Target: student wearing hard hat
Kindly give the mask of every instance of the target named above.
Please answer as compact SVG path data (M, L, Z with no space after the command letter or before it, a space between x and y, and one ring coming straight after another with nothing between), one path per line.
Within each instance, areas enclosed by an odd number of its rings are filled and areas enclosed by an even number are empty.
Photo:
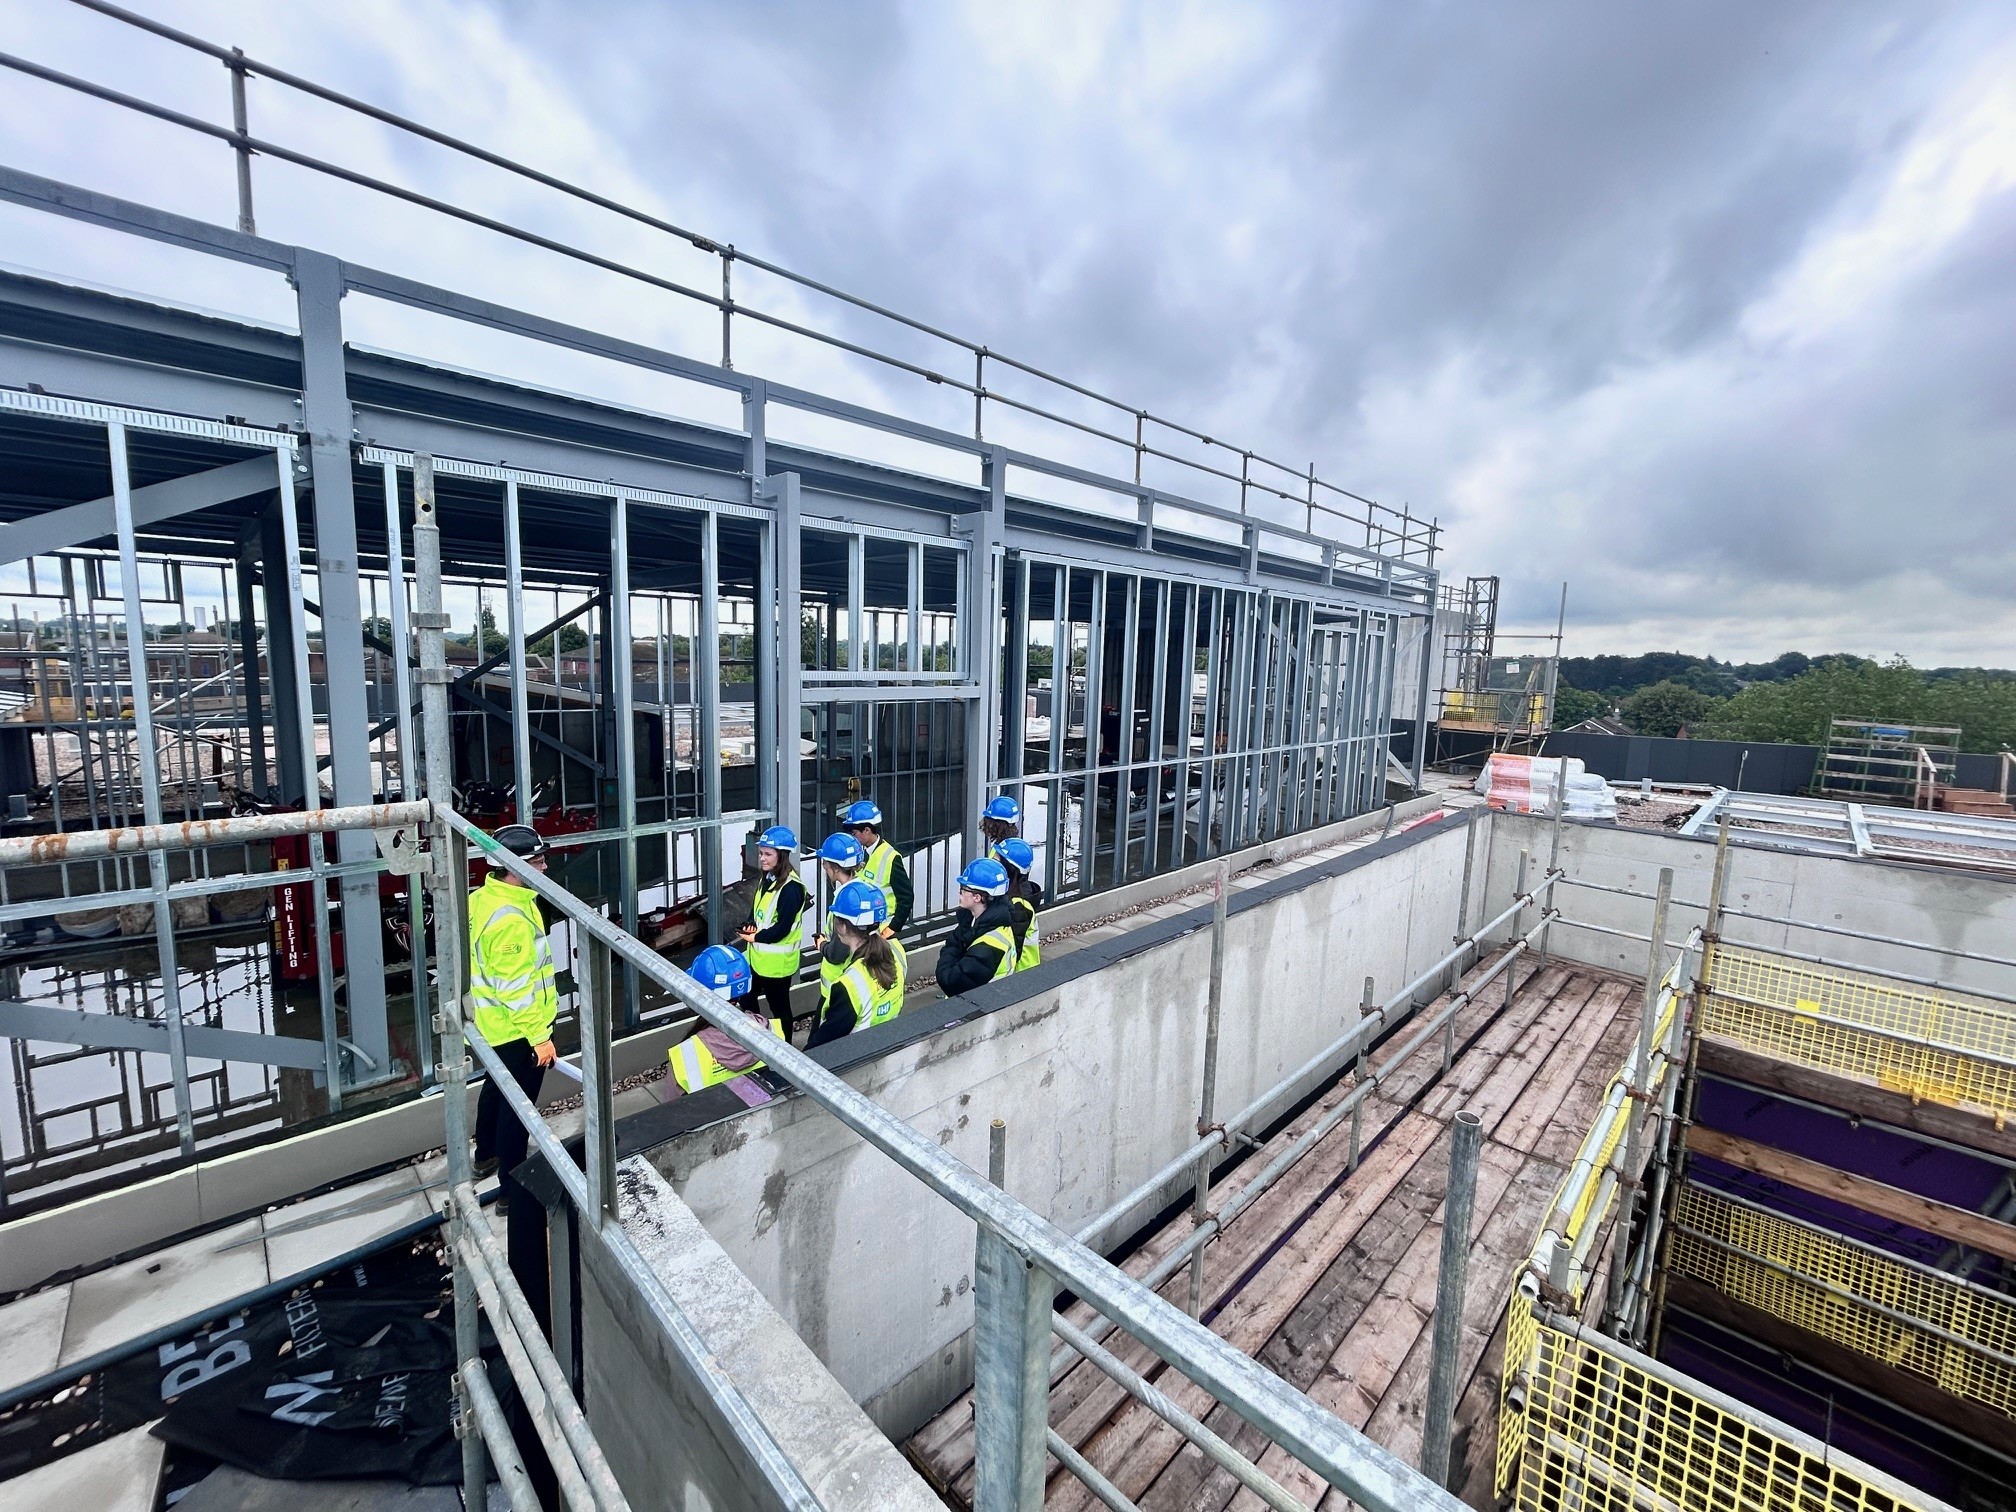
M760 833L757 844L758 875L749 920L737 933L755 982L754 990L767 1006L770 1017L781 1021L787 1038L792 1030L791 988L800 968L802 951L808 933L809 895L797 875L795 861L797 842L794 832L786 826L771 826Z
M1040 931L1035 917L1044 900L1043 889L1030 876L1034 862L1033 848L1024 839L1012 836L993 845L992 855L1005 867L1009 883L1007 895L1015 919L1014 934L1017 951L1016 970L1026 970L1040 963Z
M669 1050L669 1076L663 1096L666 1101L760 1070L764 1062L721 1030L709 1024ZM755 975L743 953L731 947L715 945L702 950L687 971L700 985L723 995L755 1027L785 1039L785 1025L773 1015L766 1015L755 992Z
M468 898L469 996L473 1026L523 1092L535 1102L546 1069L558 1057L552 1033L557 1013L557 994L551 947L537 894L494 860L484 882ZM494 1077L486 1078L476 1109L474 1159L481 1173L495 1167L508 1174L525 1159L530 1134L508 1105ZM492 837L496 845L542 873L547 867L547 841L528 825L503 825Z
M1009 837L1019 834L1022 817L1022 810L1018 800L1003 793L989 800L983 810L980 827L985 844L990 847Z
M849 805L842 813L842 821L853 838L864 848L865 856L860 872L861 879L872 883L883 892L888 910L887 933L899 933L910 919L914 901L913 886L904 858L882 835L883 813L873 800L862 800Z
M823 988L820 1017L806 1048L810 1049L900 1015L904 999L907 965L900 946L882 932L889 914L881 890L863 879L845 884L835 896L828 913L833 932L825 947L825 957L837 967L834 979Z
M1015 914L1007 896L1009 881L1005 867L992 857L982 857L971 862L959 876L961 919L941 948L937 965L937 982L947 996L955 996L981 984L1008 975L1016 969Z
M864 848L850 834L836 831L822 843L817 853L821 871L835 897L858 877L866 856ZM820 996L822 1007L849 954L845 947L837 944L823 931L814 934L813 942L820 955L819 966Z

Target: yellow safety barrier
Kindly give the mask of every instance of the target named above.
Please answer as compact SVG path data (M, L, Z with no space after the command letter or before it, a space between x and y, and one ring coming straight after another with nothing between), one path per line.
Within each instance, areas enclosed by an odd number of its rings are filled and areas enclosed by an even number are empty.
M2000 1122L2016 1112L2016 1010L1965 995L1895 982L1879 976L1799 963L1763 950L1717 943L1707 949L1701 997L1700 1032L1780 1058L1873 1083L1919 1100L1982 1109Z
M1446 690L1442 697L1442 722L1482 725L1497 728L1521 729L1540 726L1546 719L1546 701L1544 693L1528 693L1517 690Z
M1689 1182L1676 1203L1669 1270L1699 1280L1737 1301L2016 1419L2016 1301L1787 1216L1770 1212Z
M1774 1433L1762 1416L1745 1413L1711 1392L1689 1390L1677 1373L1655 1373L1631 1352L1607 1348L1584 1332L1564 1332L1537 1319L1531 1301L1515 1290L1508 1315L1508 1356L1500 1428L1497 1492L1522 1512L1623 1512L1627 1509L1752 1509L1763 1512L1915 1512L1942 1505L1839 1456L1813 1452L1818 1446L1790 1430Z
M1641 1089L1634 1054L1618 1072L1575 1157L1507 1312L1494 1490L1521 1512L1720 1508L1781 1512L1924 1512L1944 1505L1577 1323L1617 1198L1628 1119L1647 1114L1673 1073L1680 1042L1679 1019L1692 987L1707 1014L1707 987L1689 982L1685 949L1663 981L1653 1044L1659 1048ZM1809 1284L1819 1301L1803 1308L1790 1300L1795 1283L1761 1264L1747 1286L1728 1284L1730 1252L1689 1236L1688 1228L1798 1270L1802 1264L1847 1290L1860 1283L1887 1308L1939 1320L1938 1329L1987 1345L1988 1358L1934 1332L1905 1342L1941 1344L1947 1352L1914 1355L1942 1383L1963 1379L1970 1394L2010 1412L2012 1376L1985 1374L2000 1353L2016 1352L2016 1304L1969 1312L1950 1296L1914 1294L1901 1276L1877 1278L1868 1261L1824 1250L1832 1236L1813 1229L1801 1249L1747 1221L1708 1211L1698 1188L1681 1194L1670 1265L1809 1329L1835 1299ZM1714 952L1723 991L1768 1003L1822 991L1827 1015L1874 1014L1900 990L1873 977L1842 986L1845 974L1810 971L1764 953L1721 947ZM1769 1011L1769 1024L1810 1013ZM1953 1282L1975 1302L1999 1300ZM1864 1321L1861 1336L1879 1347L1880 1335ZM1562 1277L1563 1250L1577 1258Z

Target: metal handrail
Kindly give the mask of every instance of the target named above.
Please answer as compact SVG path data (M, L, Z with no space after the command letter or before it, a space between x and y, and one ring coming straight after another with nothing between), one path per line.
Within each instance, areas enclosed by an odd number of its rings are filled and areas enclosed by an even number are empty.
M1303 509L1311 527L1318 511L1364 527L1367 547L1394 548L1400 561L1420 557L1431 567L1439 550L1440 523L1393 508L1286 463L1112 397L1098 390L575 184L345 93L103 0L73 0L86 9L220 61L233 74L234 126L225 128L24 59L0 54L0 65L225 142L239 157L240 228L251 229L249 156L275 157L660 287L720 312L723 320L722 367L732 367L731 319L738 314L973 396L977 437L986 400L1129 448L1135 455L1137 484L1142 460L1150 456L1239 485L1242 515L1248 492L1257 491ZM722 292L717 296L259 138L245 128L243 82L252 75L268 79L691 244L721 260ZM952 346L975 360L974 380L965 380L757 309L732 295L732 267L736 261ZM984 370L989 360L1104 406L1135 422L1131 438L987 388ZM1144 427L1151 425L1240 459L1236 472L1150 445ZM1297 482L1294 492L1250 475L1255 462ZM1366 506L1362 517L1316 500L1317 489Z
M1327 1412L1157 1294L1150 1284L1131 1277L998 1188L904 1121L876 1104L810 1056L751 1024L728 1003L568 893L451 809L437 805L437 817L455 834L569 917L622 962L681 1000L704 1021L765 1062L766 1066L1013 1250L1024 1262L1049 1274L1112 1323L1117 1324L1352 1499L1373 1509L1436 1508L1457 1512L1461 1503L1382 1447Z
M1563 1259L1579 1269L1598 1225L1597 1217L1618 1185L1618 1164L1624 1157L1626 1141L1616 1135L1621 1122L1637 1116L1631 1104L1649 1096L1652 1086L1674 1070L1679 1054L1673 1035L1658 1028L1677 1012L1679 999L1690 990L1688 963L1700 946L1704 933L1698 926L1687 938L1678 957L1659 982L1656 1001L1649 1016L1654 1033L1633 1043L1631 1053L1612 1081L1594 1122L1584 1137L1535 1244L1518 1288L1530 1298L1538 1298L1543 1280L1565 1291L1555 1261ZM1583 1232L1570 1235L1577 1213L1582 1213Z
M1337 1419L1138 1281L1112 1266L801 1052L753 1029L728 1004L510 852L450 807L426 802L324 809L100 833L106 847L172 850L259 836L410 825L425 814L548 901L614 956L681 1000L701 1018L765 1060L768 1066L1024 1258L1060 1281L1102 1315L1101 1333L1122 1327L1353 1499L1375 1509L1436 1508L1454 1512L1461 1504L1383 1448ZM466 1178L451 1188L458 1222L456 1251L502 1338L522 1388L543 1398L533 1413L563 1478L599 1507L624 1505L553 1357L485 1227ZM480 1036L465 1032L467 1042L573 1202L585 1214L754 1457L770 1472L787 1505L814 1507L817 1501L717 1364L615 1217L590 1207L590 1183ZM1253 1201L1308 1146L1300 1144L1216 1216L1221 1224ZM434 858L450 889L467 881L451 849ZM1435 1032L1444 1012L1380 1069L1382 1074ZM1499 975L1528 947L1531 937L1515 942L1485 979ZM1378 1084L1376 1075L1352 1094L1362 1099ZM1191 1237L1193 1249L1214 1231L1206 1227Z

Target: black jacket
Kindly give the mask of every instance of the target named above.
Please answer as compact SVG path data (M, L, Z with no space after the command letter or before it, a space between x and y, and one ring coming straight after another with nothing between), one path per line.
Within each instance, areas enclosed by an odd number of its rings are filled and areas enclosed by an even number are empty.
M955 996L993 979L1002 959L1002 952L991 944L975 944L979 938L997 927L1008 927L1012 937L1016 916L1008 899L1004 897L991 901L977 919L962 913L960 923L941 947L937 965L937 983L947 996Z
M894 859L890 875L890 888L895 899L889 922L891 933L900 933L909 922L914 906L914 888L905 858L899 852Z

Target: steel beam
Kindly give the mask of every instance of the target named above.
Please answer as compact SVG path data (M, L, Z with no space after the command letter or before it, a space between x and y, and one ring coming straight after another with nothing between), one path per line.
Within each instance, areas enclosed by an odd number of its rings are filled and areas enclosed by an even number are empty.
M169 1023L129 1017L122 1014L86 1012L11 1001L0 1001L0 1037L172 1055L172 1031ZM289 1067L313 1071L319 1079L325 1068L322 1041L185 1025L180 1034L186 1056Z
M234 464L131 490L132 522L136 530L182 515L277 488L276 453L266 453ZM115 500L108 497L49 511L0 527L0 566L103 539L116 534Z

